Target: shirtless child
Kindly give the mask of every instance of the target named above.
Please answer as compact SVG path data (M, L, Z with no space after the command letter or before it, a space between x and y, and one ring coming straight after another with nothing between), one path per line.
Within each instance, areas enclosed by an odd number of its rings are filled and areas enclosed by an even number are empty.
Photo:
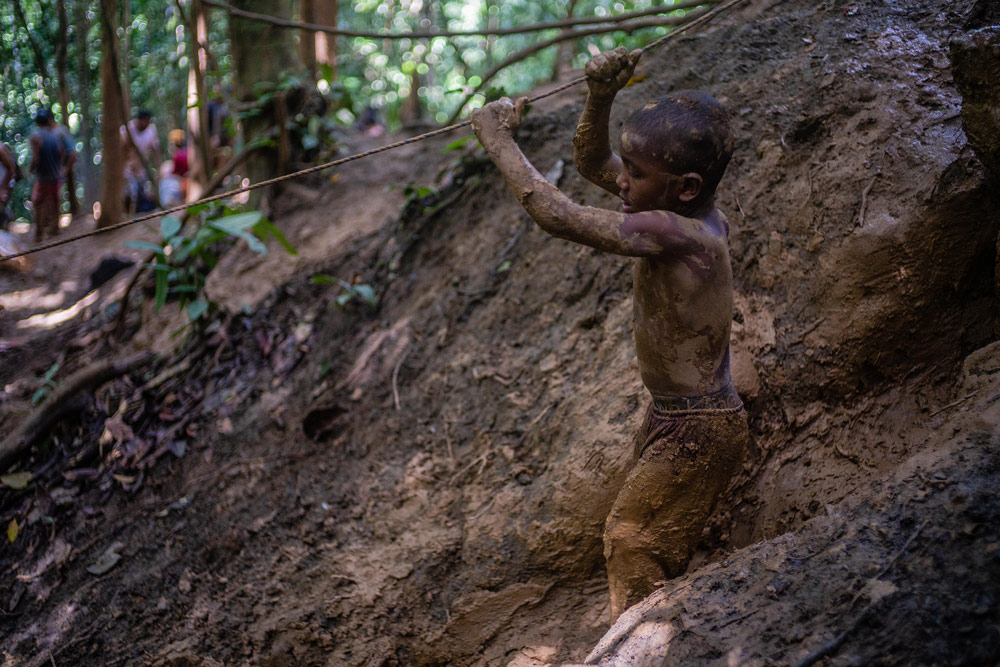
M634 331L640 374L653 399L635 443L635 463L607 519L604 537L611 602L611 621L653 591L660 582L683 574L716 500L741 465L749 435L745 413L730 376L729 340L733 307L733 282L727 241L728 223L714 203L715 190L731 157L733 137L726 111L712 96L694 91L680 91L646 104L627 119L621 135L621 157L611 152L608 125L613 98L631 76L640 53L619 49L597 55L586 67L589 92L574 140L576 167L586 179L622 198L622 213L575 204L545 180L524 156L511 136L518 126L525 101L498 100L477 111L471 118L476 134L524 208L541 228L554 236L635 259L633 283Z

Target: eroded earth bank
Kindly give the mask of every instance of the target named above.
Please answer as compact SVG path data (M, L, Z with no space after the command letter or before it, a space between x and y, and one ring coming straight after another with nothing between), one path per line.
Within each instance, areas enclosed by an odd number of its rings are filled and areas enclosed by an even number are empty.
M999 189L966 138L949 43L991 21L983 6L940 0L760 0L745 3L703 31L643 57L638 84L624 90L613 123L650 98L678 88L704 88L728 106L739 142L718 202L729 218L737 296L733 343L735 378L750 412L755 447L717 512L690 571L636 608L605 638L608 605L601 541L602 523L623 479L645 401L631 342L629 263L551 238L535 228L478 149L442 152L449 138L410 146L396 159L345 168L338 182L310 181L277 197L272 215L304 253L295 262L274 252L263 260L238 247L227 253L210 282L214 298L225 306L212 327L150 368L107 383L77 418L64 420L24 466L36 474L28 490L2 490L2 519L24 518L22 534L3 551L0 599L3 664L522 665L592 661L607 664L993 664L1000 655L999 347L994 342ZM3 430L25 418L33 386L61 349L66 370L157 343L150 330L166 326L148 313L129 315L129 343L94 333L114 320L96 304L89 320L5 346ZM530 157L570 195L594 206L618 205L573 171L570 141L584 91L573 89L533 107L518 136ZM374 286L379 303L336 305L337 290L310 280L320 273ZM384 189L392 181L435 188L422 198Z

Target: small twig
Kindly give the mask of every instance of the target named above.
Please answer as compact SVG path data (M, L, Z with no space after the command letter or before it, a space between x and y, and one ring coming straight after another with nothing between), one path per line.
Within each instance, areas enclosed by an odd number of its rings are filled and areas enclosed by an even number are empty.
M837 442L834 447L834 451L841 456L856 465L860 465L858 457L849 453L842 449L841 443Z
M476 465L481 463L484 464L488 461L488 456L489 452L487 451L482 454L467 465L453 476L449 484L453 486L458 479L464 474L470 470Z
M528 424L528 428L535 426L557 403L551 403L546 407Z
M392 378L392 386L395 409L399 412L401 409L398 390L398 375L400 368L407 357L411 349L409 344L394 367Z
M864 221L867 204L867 198L881 172L877 172L865 188L862 193L860 209L859 208L858 226L860 227L864 225Z
M444 435L451 469L454 469L455 461L451 436L451 422L446 419L444 421Z
M789 346L799 344L804 342L805 338L817 328L825 321L825 317L820 317L805 328L799 336L794 340L789 342Z
M887 573L895 564L902 555L919 535L927 524L925 519L915 530L900 549L897 551L883 569L873 578L879 579Z
M737 207L741 215L741 220L745 222L746 216L746 215L740 201L738 197L735 198L737 206Z
M948 404L931 413L930 417L933 417L966 401L978 394L980 390L977 390L970 393L964 397Z
M469 521L474 520L478 518L488 510L493 504L497 496L493 495L488 502L483 505L477 512L468 518Z
M718 626L712 628L713 631L717 631L729 626L737 622L742 621L760 612L762 608L758 608L751 611L736 617Z

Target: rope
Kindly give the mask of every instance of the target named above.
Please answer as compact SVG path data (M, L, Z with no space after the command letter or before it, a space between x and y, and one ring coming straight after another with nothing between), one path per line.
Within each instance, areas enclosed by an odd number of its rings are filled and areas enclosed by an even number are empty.
M335 167L470 126L472 120L465 120L460 122L373 149L341 158L253 184L203 198L199 200L152 212L131 219L74 236L49 242L22 252L0 256L0 263L47 250L80 240L181 211L191 207L213 202ZM744 0L727 0L690 22L637 50L644 53L661 45L708 21ZM533 103L557 94L586 81L587 76L581 76L544 93L529 98L528 102Z

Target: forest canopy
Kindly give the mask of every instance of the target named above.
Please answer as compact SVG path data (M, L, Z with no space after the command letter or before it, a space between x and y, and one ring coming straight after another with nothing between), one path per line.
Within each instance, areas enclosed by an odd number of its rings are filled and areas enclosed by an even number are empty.
M98 175L102 162L101 125L105 117L101 62L110 28L117 37L111 73L121 78L122 107L113 114L116 123L143 108L152 111L161 143L173 128L188 130L198 108L213 99L229 108L228 130L238 145L247 141L242 121L267 111L259 101L295 87L323 97L325 102L309 111L322 118L289 118L307 127L296 138L309 148L325 140L315 123L351 127L365 111L390 128L442 124L502 94L517 94L581 66L591 54L620 45L638 47L669 31L663 15L677 4L673 18L698 9L695 2L644 0L353 0L68 0L10 0L14 11L0 13L0 139L11 148L23 169L31 156L27 140L35 113L49 107L57 121L69 127L79 155L77 191L87 204L99 199ZM15 216L23 216L28 183L21 181L12 198ZM289 27L294 22L331 27L344 33L337 35ZM267 59L270 71L258 75L254 57ZM192 69L197 69L203 104L193 90ZM555 26L523 32L536 24ZM255 36L266 34L268 48ZM568 25L574 18L585 23Z

